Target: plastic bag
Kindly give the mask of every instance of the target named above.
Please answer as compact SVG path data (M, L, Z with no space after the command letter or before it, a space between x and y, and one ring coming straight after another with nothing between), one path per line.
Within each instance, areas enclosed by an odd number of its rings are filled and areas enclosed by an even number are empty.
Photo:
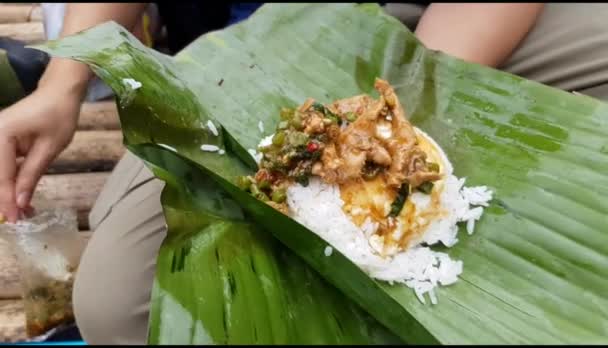
M39 210L33 217L19 221L13 224L9 223L0 224L0 237L9 242L16 255L20 272L26 321L26 331L29 338L35 340L42 340L64 326L74 322L74 317L72 303L72 291L75 275L82 252L82 239L78 233L77 217L74 211L66 208L56 208L52 209Z

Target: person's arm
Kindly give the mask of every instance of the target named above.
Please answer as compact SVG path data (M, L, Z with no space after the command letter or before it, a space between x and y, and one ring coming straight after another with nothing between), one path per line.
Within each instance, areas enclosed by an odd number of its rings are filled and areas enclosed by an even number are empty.
M81 103L86 93L88 83L93 74L85 64L66 59L52 58L39 82L36 90L29 96L0 112L0 213L10 222L16 221L22 211L28 209L33 192L40 178L57 155L70 143L76 128ZM71 35L99 24L113 20L131 30L145 9L147 3L99 3L77 4L67 4L61 36ZM21 157L25 157L19 166L17 160Z
M438 50L465 60L493 67L497 67L504 63L533 26L544 5L540 3L433 3L426 10L420 20L415 33L421 42L431 49Z
M144 11L147 3L69 3L66 7L66 11L62 31L60 37L68 36L105 22L112 20L122 25L129 30L132 30ZM50 84L54 88L58 88L83 98L86 93L86 88L89 81L93 75L91 71L84 63L80 63L73 60L57 58L52 58L44 74L39 82L39 87L44 87Z

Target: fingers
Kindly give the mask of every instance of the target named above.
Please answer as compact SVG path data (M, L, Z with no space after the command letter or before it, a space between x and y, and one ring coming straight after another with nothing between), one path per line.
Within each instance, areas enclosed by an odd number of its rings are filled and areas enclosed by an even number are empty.
M31 212L30 202L37 183L54 157L61 149L67 145L76 128L77 116L80 105L78 98L70 98L58 99L52 94L53 99L39 89L32 94L6 109L0 112L0 211L10 223L19 218L19 214ZM25 156L22 162L20 156Z
M19 207L18 206L19 214L18 219L25 218L30 218L34 216L35 214L35 208L31 205L31 201L30 199L30 204L24 209L19 209ZM16 171L18 174L20 170L23 163L24 163L25 159L24 157L17 157L16 166ZM16 152L19 153L19 150ZM15 192L17 192L16 189Z
M16 161L16 141L8 137L0 135L0 211L9 222L16 222L18 215L18 209L16 205L15 188L15 181L17 168Z
M30 204L31 198L38 182L53 158L53 153L52 146L49 142L41 141L36 141L33 145L25 159L17 175L16 188L16 201L18 209L27 210Z

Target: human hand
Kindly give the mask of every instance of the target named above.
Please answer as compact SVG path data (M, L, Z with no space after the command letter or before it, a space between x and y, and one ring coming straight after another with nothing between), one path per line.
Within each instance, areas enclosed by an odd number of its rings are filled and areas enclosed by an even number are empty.
M70 142L75 131L81 102L86 92L88 82L93 76L91 70L84 64L70 59L52 58L38 84L38 88L30 95L12 106L0 112L0 213L10 222L15 222L21 213L28 211L31 198L39 179L53 160ZM133 28L149 3L93 3L87 4L69 3L66 9L61 37L68 36L102 23L113 20L127 28Z
M23 212L31 209L30 201L36 186L40 178L57 155L70 143L76 129L82 95L71 91L48 87L39 88L27 97L0 112L0 212L10 222L15 222Z

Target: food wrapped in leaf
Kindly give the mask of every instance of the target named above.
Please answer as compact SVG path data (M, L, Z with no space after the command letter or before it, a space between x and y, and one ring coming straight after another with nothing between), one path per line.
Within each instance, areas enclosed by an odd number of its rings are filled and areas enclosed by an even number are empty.
M329 243L328 251L335 247L375 279L401 283L413 288L419 299L425 304L424 294L428 292L432 303L438 303L434 290L435 286L453 284L462 272L462 262L453 260L445 253L431 250L428 246L440 243L449 248L457 243L458 222L466 222L469 234L491 198L491 192L485 186L463 187L464 181L454 176L452 166L443 150L432 138L409 122L397 95L387 81L376 78L375 86L381 97L377 99L364 95L338 100L326 106L310 98L295 110L285 109L281 111L276 133L263 139L258 149L262 154L258 170L254 176L240 177L239 183L243 189L309 228Z
M147 161L168 185L162 198L170 232L159 257L151 317L151 342L176 343L327 343L346 336L340 327L359 316L342 312L340 325L329 320L349 299L405 342L423 344L605 343L608 332L608 256L606 227L608 184L608 154L606 150L608 107L601 101L547 87L509 74L465 62L426 49L399 21L385 14L376 4L265 4L249 20L202 37L172 58L145 48L122 27L109 23L45 46L51 54L85 61L116 92L125 140L131 150ZM458 281L450 286L435 288L438 305L421 304L412 288L376 280L313 231L238 187L238 176L255 176L258 167L249 152L274 131L282 107L300 105L308 96L330 108L331 101L372 93L376 76L390 82L407 112L407 119L439 144L453 165L455 175L474 187L459 189L474 205L488 200L484 184L492 190L492 199L475 225L467 223L474 234L458 233L458 243L446 250L438 243L432 247L465 265ZM275 256L278 252L304 261L308 268L279 274L298 276L311 270L342 295L330 297L325 291L316 291L319 279L282 286L281 277L263 277L246 265L260 252L269 267L292 267ZM240 248L225 250L227 257L215 259L220 231L231 241L248 235L254 242L226 243ZM369 343L374 334L350 324L352 341ZM137 91L127 90L121 80L129 77L143 84ZM222 192L214 195L197 193L207 184ZM234 296L230 291L231 279L240 286ZM204 144L217 146L218 151L201 151ZM244 289L258 289L254 301ZM206 125L211 120L217 129L217 137ZM296 322L289 313L305 313ZM304 290L293 284L316 284ZM179 260L179 271L172 267L172 259ZM473 209L469 211L474 218L481 211ZM227 267L240 269L226 275ZM262 239L272 235L275 243ZM259 241L265 248L253 248Z

